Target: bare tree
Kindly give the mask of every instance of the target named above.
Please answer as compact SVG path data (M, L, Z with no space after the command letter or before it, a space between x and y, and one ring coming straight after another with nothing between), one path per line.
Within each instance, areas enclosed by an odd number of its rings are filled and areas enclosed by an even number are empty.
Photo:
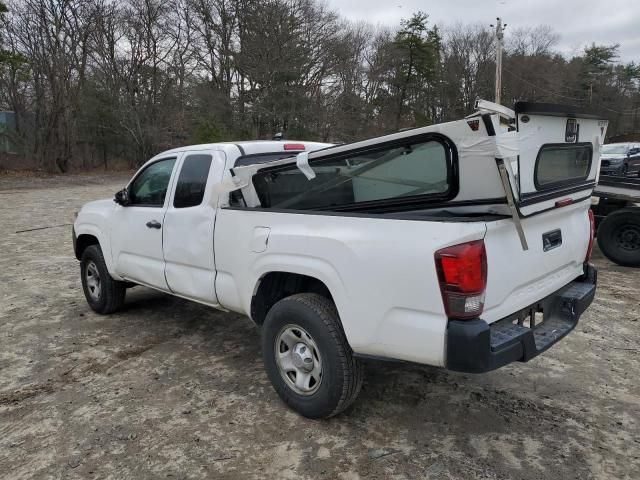
M494 58L494 42L492 34L484 25L464 25L458 24L449 29L445 33L443 61L444 65L444 74L443 103L447 118L459 117L471 111L477 98L491 98L492 94L494 78L493 73L495 69Z
M15 49L26 61L31 78L29 108L33 109L34 119L34 136L32 150L42 167L48 170L66 171L74 152L76 127L75 120L79 106L78 99L86 78L88 51L88 41L91 19L88 3L75 0L53 1L24 0L16 5L10 16L10 26L8 31Z
M469 114L477 97L492 98L495 65L493 35L486 26L457 24L439 29L429 24L427 13L418 12L394 28L376 28L365 23L349 23L318 0L12 0L9 12L0 5L0 107L16 112L18 149L49 171L66 171L72 166L109 168L119 161L134 167L163 149L182 144L244 138L268 138L279 130L288 136L329 141L351 141L404 128L448 120ZM616 46L593 45L569 59L555 51L559 35L546 25L507 31L507 45L503 66L503 94L506 101L531 100L589 105L611 118L610 134L639 127L640 67L618 62Z
M508 37L509 41L507 49L512 55L529 56L533 56L550 55L554 46L558 43L560 36L549 25L538 25L540 26L514 29Z

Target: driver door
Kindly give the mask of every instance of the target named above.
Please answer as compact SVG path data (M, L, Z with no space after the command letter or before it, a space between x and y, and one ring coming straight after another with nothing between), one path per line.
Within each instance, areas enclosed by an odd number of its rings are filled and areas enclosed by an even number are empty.
M112 255L116 272L121 278L162 290L169 291L164 272L165 268L162 245L162 231L170 190L177 161L176 156L157 160L144 167L133 179L128 186L129 202L126 206L117 205L112 221L111 238Z

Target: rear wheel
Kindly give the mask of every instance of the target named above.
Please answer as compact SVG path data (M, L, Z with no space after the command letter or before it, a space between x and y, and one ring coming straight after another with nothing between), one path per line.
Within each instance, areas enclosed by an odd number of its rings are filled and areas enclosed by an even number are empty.
M597 236L598 244L604 255L612 261L620 265L636 267L640 266L640 209L622 209L611 213L604 218L599 224Z
M335 306L331 300L316 294L297 294L279 301L268 312L262 330L262 346L265 368L275 390L286 404L306 418L327 418L342 412L354 401L362 385L363 367L360 361L355 358L343 332Z
M84 292L87 301L90 307L96 312L102 314L107 314L112 313L121 308L124 303L126 291L126 283L115 280L109 274L101 249L98 245L91 245L85 249L82 255L80 264L81 270L81 279Z

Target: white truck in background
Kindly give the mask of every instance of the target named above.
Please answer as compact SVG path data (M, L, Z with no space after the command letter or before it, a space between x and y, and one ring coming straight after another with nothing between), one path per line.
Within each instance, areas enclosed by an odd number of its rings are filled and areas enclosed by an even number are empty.
M80 261L83 289L90 307L100 314L113 313L123 305L128 286L142 285L221 309L248 315L261 328L264 365L276 391L287 404L306 417L321 418L338 414L355 400L363 380L362 358L396 359L469 372L486 372L515 361L528 361L569 333L594 297L597 271L589 264L594 228L589 202L598 174L600 146L604 139L607 122L568 106L516 103L515 111L481 100L477 112L459 121L409 130L351 144L334 146L309 142L267 141L196 145L163 152L146 163L114 199L87 203L78 214L73 231L75 255Z

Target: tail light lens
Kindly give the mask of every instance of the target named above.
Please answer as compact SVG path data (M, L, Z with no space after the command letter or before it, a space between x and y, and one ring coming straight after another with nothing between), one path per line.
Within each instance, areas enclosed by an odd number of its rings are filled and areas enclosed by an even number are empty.
M283 145L283 147L285 151L299 151L297 150L304 151L305 149L305 145L303 144L292 143L288 143Z
M590 208L588 211L588 215L590 223L590 235L587 252L585 262L588 262L591 258L594 244L595 232L595 221L593 212Z
M434 254L445 311L450 319L464 319L475 318L483 312L487 276L487 264L484 240L480 240L452 246L439 250Z

